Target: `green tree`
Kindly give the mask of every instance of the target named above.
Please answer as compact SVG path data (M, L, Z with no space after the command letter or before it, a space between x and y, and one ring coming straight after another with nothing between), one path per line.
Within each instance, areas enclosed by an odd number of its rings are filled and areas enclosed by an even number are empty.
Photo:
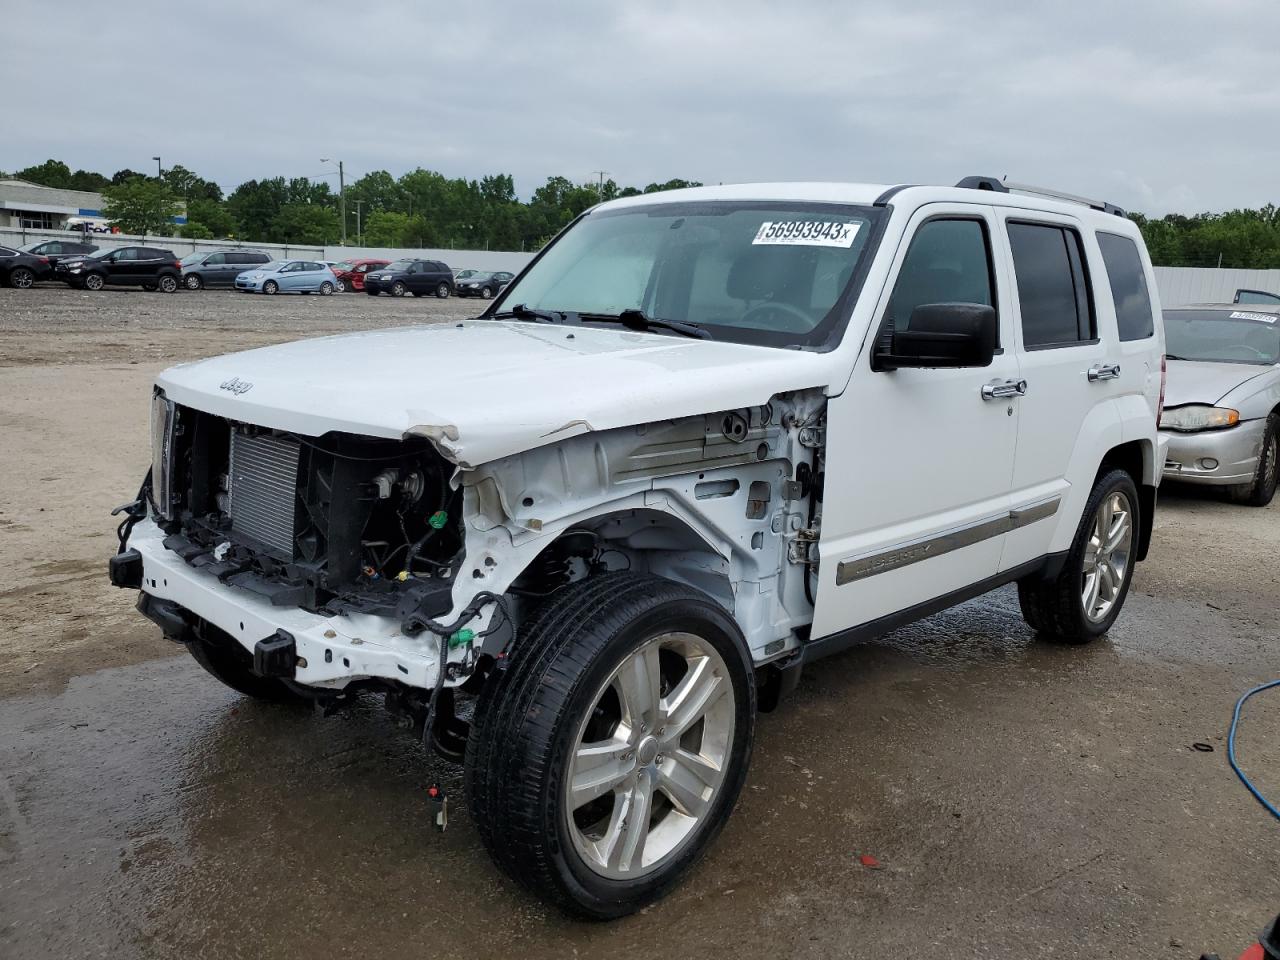
M72 172L69 167L61 161L50 159L41 164L32 166L18 171L14 174L15 178L57 189L71 189Z
M214 232L202 223L198 221L188 220L185 224L181 225L178 230L178 235L184 238L191 239L212 239L214 236Z
M122 185L133 179L146 176L143 174L126 168L116 172L111 178L110 184L115 185Z
M221 201L223 196L221 188L216 184L204 179L181 165L175 165L164 171L163 179L174 193L190 202L199 199L204 200Z
M235 220L224 203L209 199L193 199L187 205L188 222L197 222L208 228L214 237L227 238L237 234Z
M241 184L227 198L226 207L237 226L236 233L238 237L252 241L265 241L272 230L273 223L287 201L288 188L283 177L261 180L251 180Z
M171 219L182 211L182 205L164 182L142 177L137 177L124 183L107 187L103 189L104 205L102 212L105 218L126 233L142 235L148 234L171 235L174 227Z
M275 216L267 235L267 240L271 242L316 245L336 244L340 237L340 224L338 214L331 208L314 204L297 203L284 205Z
M363 232L361 243L366 246L377 247L402 247L408 245L407 237L412 219L406 214L393 211L377 210L364 220L362 227Z

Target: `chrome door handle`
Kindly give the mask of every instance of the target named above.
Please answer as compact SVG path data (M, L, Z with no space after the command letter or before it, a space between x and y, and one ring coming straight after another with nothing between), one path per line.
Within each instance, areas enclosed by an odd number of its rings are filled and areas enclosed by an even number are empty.
M1019 380L1007 379L1005 380L995 380L983 385L981 389L981 395L983 399L988 401L1012 398L1025 395L1027 391L1027 380Z
M1120 366L1117 362L1116 364L1096 364L1090 368L1087 373L1088 382L1096 382L1118 378L1120 375Z

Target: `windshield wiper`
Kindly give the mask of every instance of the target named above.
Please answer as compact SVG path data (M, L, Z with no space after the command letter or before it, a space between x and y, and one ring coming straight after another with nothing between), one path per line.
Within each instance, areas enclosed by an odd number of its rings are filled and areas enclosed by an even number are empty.
M492 315L491 319L507 319L511 318L553 324L566 322L566 314L556 311L531 308L521 302L513 306L510 310L497 313Z
M1189 358L1174 354L1170 354L1166 353L1165 356L1167 360L1174 360L1185 361L1189 359Z
M711 334L701 326L690 322L650 317L641 310L632 308L617 314L582 314L584 319L600 321L613 321L620 322L629 329L641 331L656 329L666 329L693 338L707 340L712 339Z

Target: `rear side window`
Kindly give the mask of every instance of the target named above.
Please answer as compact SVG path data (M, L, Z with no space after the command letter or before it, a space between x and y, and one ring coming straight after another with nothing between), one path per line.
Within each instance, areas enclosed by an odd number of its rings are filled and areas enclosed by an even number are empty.
M1067 346L1093 340L1095 336L1095 323L1080 239L1075 230L1052 224L1009 222L1008 229L1020 304L1024 346L1028 348Z
M937 219L927 221L918 228L902 264L889 305L887 316L896 330L909 330L912 312L919 305L939 303L972 303L994 306L992 274L986 231L983 221L971 219Z
M257 253L246 254L246 260L243 262L260 264L270 262L267 254Z
M1115 307L1120 341L1129 341L1145 339L1154 336L1153 312L1142 262L1136 243L1130 238L1114 234L1100 232L1096 235L1102 255Z
M114 256L115 261L135 261L140 259L140 248L127 247L119 249Z

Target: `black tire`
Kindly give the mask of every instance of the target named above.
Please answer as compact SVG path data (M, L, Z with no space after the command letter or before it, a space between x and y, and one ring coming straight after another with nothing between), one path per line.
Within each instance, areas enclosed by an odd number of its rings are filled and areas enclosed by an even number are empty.
M486 300L491 299L495 294L495 290L487 286L480 289L481 297Z
M1026 622L1046 639L1057 643L1077 645L1093 641L1108 632L1121 611L1133 578L1138 535L1141 529L1140 504L1134 479L1126 470L1114 469L1098 478L1086 503L1079 526L1061 571L1056 578L1048 581L1037 575L1018 581L1018 593L1022 613ZM1127 498L1131 535L1120 588L1108 612L1096 619L1086 615L1082 595L1085 582L1086 555L1099 509L1115 493Z
M188 290L196 291L201 290L204 286L204 282L200 275L196 274L189 274L184 277L183 283Z
M82 288L94 292L101 291L105 285L105 279L101 274L93 273L88 273L80 282Z
M179 278L171 274L163 274L158 277L156 285L161 292L168 294L175 293L179 287Z
M632 913L667 893L712 843L734 806L749 765L757 701L750 656L736 623L718 603L694 588L649 575L620 572L580 581L558 591L527 620L502 669L491 672L478 698L466 753L465 790L473 821L489 854L497 865L531 891L570 913L593 919L611 919ZM654 636L675 631L694 633L722 657L734 695L734 725L722 781L701 822L664 863L637 879L609 879L588 866L573 844L563 795L568 755L600 686L623 660Z
M19 266L10 271L7 280L9 286L19 289L29 289L35 281L35 275L33 271L25 267Z
M190 640L186 645L193 658L209 673L228 687L253 698L270 702L297 704L310 703L310 699L294 691L278 678L260 677L252 672L252 655L231 637L214 627L205 626L204 636Z
M450 294L450 288L448 284L442 281L435 289L435 297L443 299L448 298Z
M264 294L271 295L275 295L279 293L279 287L278 283L272 280L268 280L263 284L262 291Z
M1229 490L1230 495L1235 502L1254 507L1265 507L1271 502L1275 495L1280 478L1280 414L1272 413L1267 417L1264 434L1254 478L1252 482L1234 487Z
M321 296L329 296L333 294L335 288L333 284L328 281L323 281L318 291Z
M391 296L399 298L399 297L403 297L407 289L404 283L396 280L392 285L389 292Z
M348 288L345 281L340 278L335 281L335 291L338 293L346 292Z

